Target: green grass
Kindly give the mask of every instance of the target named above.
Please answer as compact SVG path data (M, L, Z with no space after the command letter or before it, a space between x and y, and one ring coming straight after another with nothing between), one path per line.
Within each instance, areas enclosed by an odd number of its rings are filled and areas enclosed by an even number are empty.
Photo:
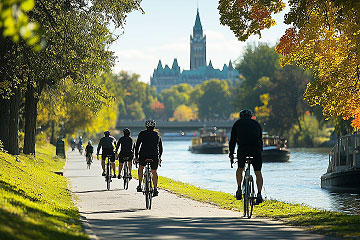
M275 219L283 221L287 224L295 226L305 227L311 230L317 231L321 233L335 235L342 237L360 238L360 215L351 215L315 209L301 204L294 204L273 200L265 200L262 204L255 206L253 212L255 217L259 217ZM222 208L241 212L243 207L243 202L236 200L234 196L230 194L216 191L207 190L188 184L177 181L164 177L159 176L159 187L181 196L216 205ZM136 178L138 172L133 170L132 174Z
M36 157L32 156L19 155L18 160L13 156L0 151L0 235L2 240L7 239L88 239L82 230L78 210L74 205L70 191L68 189L68 179L53 172L60 171L64 165L66 159L54 157L55 153L55 146L48 144L36 148Z

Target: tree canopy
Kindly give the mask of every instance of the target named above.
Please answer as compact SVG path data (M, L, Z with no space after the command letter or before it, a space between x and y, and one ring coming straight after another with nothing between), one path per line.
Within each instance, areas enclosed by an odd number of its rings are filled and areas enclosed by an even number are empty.
M290 25L275 50L284 57L280 60L282 65L291 65L295 62L299 66L311 70L315 80L308 84L305 94L307 101L312 105L320 104L323 108L323 113L326 117L335 116L341 116L345 119L353 118L352 124L355 128L360 129L360 81L359 66L360 60L359 56L360 30L359 20L360 2L356 0L345 1L341 0L318 0L314 1L304 0L289 0L290 11L285 16L284 22ZM220 22L230 27L239 40L245 41L251 35L261 35L261 30L269 28L275 24L272 14L282 11L285 6L285 0L219 0Z

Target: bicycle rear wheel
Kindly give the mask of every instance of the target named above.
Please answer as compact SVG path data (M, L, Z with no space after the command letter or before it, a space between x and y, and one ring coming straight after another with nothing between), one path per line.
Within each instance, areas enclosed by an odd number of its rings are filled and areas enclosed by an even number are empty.
M243 189L243 215L244 217L249 216L249 204L250 206L249 197L249 180L247 178L244 180Z
M110 161L108 160L106 168L106 178L107 186L107 190L110 190L111 174L111 168Z
M149 187L148 185L149 193L149 209L151 209L152 203L153 192L152 183L152 176L150 172L149 175L149 182L148 180Z
M248 208L249 206L248 213L248 218L251 218L253 210L254 203L255 197L254 182L252 176L250 176L249 179L249 185L248 183L249 191L249 203Z
M129 170L127 164L127 162L125 162L123 168L124 166L123 177L124 185L124 189L126 190L128 189L129 179Z
M88 169L90 169L92 161L92 157L89 157L87 161L87 165Z
M150 209L150 191L148 182L149 180L148 173L146 172L144 180L146 181L144 183L145 193L146 209Z

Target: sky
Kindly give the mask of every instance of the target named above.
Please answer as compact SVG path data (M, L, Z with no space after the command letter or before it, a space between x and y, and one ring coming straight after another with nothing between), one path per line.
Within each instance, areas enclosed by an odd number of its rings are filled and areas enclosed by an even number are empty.
M219 21L218 0L142 0L141 6L146 13L134 12L130 13L127 19L122 34L116 42L111 46L110 50L114 51L117 58L113 71L117 73L123 70L140 75L140 80L144 82L149 83L152 74L160 59L164 67L167 63L170 68L175 57L177 59L181 70L190 68L190 37L195 21L197 8L198 6L201 21L207 43L207 64L211 60L214 67L222 69L224 63L228 64L230 60L233 61L239 58L248 43L266 42L274 45L278 41L285 31L287 27L283 22L284 13L274 16L278 24L270 29L262 32L262 39L255 35L245 42L239 42L230 29L226 26L222 26Z

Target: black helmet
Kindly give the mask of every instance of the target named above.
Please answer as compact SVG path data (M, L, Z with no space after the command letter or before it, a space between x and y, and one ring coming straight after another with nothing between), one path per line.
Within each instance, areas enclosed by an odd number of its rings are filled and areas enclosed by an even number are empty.
M155 128L156 124L155 120L146 120L145 125L146 128Z
M252 111L248 109L243 109L245 110L241 110L240 113L240 119L249 118L251 118L253 115Z
M125 135L130 135L130 131L131 132L129 128L127 128L123 129L124 136Z
M110 130L109 132L108 130L104 132L105 137L106 136L110 136Z

